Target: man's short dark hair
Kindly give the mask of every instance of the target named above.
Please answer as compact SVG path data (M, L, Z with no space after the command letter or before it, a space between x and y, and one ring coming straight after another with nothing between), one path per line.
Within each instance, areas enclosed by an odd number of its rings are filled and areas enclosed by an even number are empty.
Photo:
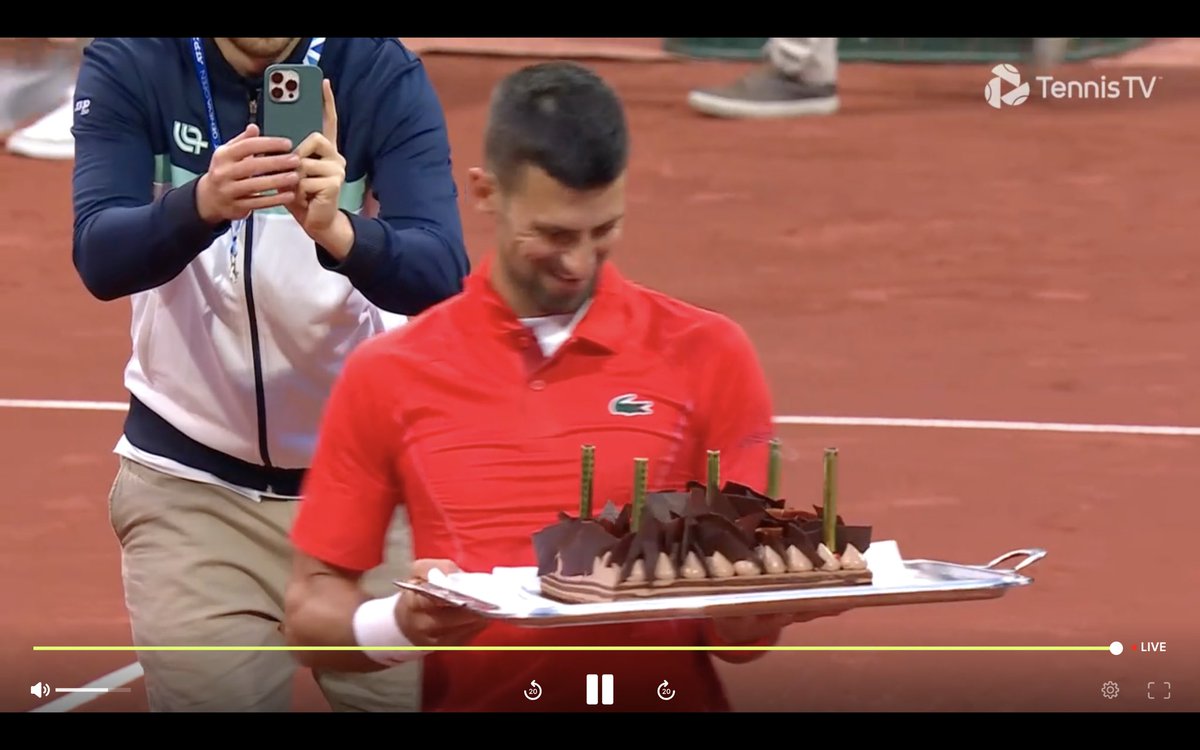
M628 161L629 139L624 109L618 96L597 74L579 64L557 61L526 66L502 80L493 94L485 139L486 162L503 187L510 188L527 164L538 167L564 186L577 190L600 188L612 184L624 171Z

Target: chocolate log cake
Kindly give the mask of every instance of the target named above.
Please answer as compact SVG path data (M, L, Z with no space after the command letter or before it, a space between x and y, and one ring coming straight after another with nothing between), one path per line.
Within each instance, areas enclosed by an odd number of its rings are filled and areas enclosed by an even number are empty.
M591 452L585 446L583 496L579 517L560 512L557 522L532 535L542 594L563 602L595 602L634 598L867 584L873 579L863 555L870 546L871 527L849 526L836 514L834 478L836 451L826 452L826 487L824 504L809 511L786 507L786 502L733 482L718 489L719 455L710 452L708 485L692 482L680 491L645 492L645 460L635 462L634 500L620 508L610 500L599 515L591 516ZM772 450L771 491L777 484L777 451Z

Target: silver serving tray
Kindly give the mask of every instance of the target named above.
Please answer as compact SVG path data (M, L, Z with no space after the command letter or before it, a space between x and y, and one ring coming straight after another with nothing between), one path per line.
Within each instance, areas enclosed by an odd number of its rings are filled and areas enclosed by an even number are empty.
M1014 588L1029 585L1033 580L1019 572L1047 555L1043 548L1012 550L981 566L924 559L889 560L885 576L882 565L872 584L688 596L682 595L592 603L564 603L541 596L535 567L499 569L490 574L431 575L432 580L395 581L395 586L429 596L449 605L467 608L489 618L527 627L553 627L725 616L802 613L825 610L841 611L864 607L953 602L999 598ZM998 568L999 563L1022 555L1025 559L1012 568Z

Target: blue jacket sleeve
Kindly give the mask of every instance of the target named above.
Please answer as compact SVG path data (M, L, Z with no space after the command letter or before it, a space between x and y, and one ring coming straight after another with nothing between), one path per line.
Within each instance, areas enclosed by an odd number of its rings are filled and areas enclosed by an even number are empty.
M73 262L87 289L98 299L111 300L159 286L175 277L228 226L210 226L198 215L195 199L196 181L168 191L156 200L154 195L155 159L148 103L139 94L140 77L127 41L118 39L97 39L85 50L75 89L73 202L74 210Z
M355 235L354 245L340 264L325 249L317 247L319 260L325 268L345 275L364 296L381 308L398 314L415 315L460 291L470 266L466 251L453 176L446 120L441 104L420 60L410 55L398 42L390 42L382 53L384 74L367 86L356 86L357 97L377 97L371 147L371 184L380 206L377 218L348 213Z

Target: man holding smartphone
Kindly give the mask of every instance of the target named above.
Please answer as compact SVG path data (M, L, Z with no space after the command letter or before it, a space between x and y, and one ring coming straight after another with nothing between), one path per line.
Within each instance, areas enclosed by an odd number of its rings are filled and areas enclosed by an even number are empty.
M413 315L459 292L468 271L443 110L420 60L393 38L98 38L86 48L75 91L74 263L87 289L100 300L130 299L132 352L124 373L131 406L116 450L121 462L110 496L111 523L121 544L126 599L135 646L282 646L283 595L291 565L290 530L327 395L351 350L399 317ZM200 652L140 651L151 710L288 710L296 659L283 651ZM300 142L262 134L264 70L274 63L318 65L322 88L299 91L300 99L320 97L324 123ZM352 676L322 669L315 675L334 709L397 711L418 707L415 670ZM392 518L387 558L368 578L381 595L410 565L407 519ZM363 210L371 194L379 205L374 218Z

